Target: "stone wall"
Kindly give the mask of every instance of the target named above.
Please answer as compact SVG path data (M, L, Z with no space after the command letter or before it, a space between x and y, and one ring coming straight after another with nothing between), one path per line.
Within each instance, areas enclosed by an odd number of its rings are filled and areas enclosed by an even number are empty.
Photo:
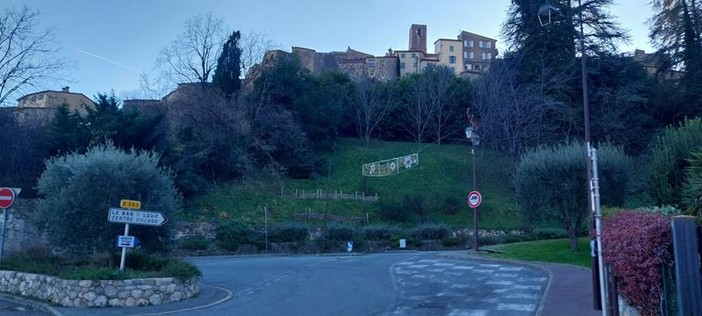
M121 280L102 280L98 281L84 280L65 280L52 276L11 271L0 271L0 292L4 292L31 297L67 307L103 307L107 306L126 307L131 306L154 305L180 301L194 296L199 293L199 278L194 278L184 281L173 278L156 278Z
M11 208L7 209L7 222L4 231L5 235L4 248L4 253L8 253L17 252L21 250L25 250L34 246L46 246L48 243L45 234L39 231L33 221L37 214L36 207L37 200L25 199L20 198L15 201ZM2 214L0 214L0 227L2 227Z

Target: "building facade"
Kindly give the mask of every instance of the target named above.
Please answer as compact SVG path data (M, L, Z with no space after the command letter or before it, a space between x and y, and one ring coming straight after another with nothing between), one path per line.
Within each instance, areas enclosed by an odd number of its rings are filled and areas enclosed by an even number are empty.
M95 109L95 103L82 93L69 92L69 87L65 87L60 91L47 90L29 94L21 97L17 100L19 108L56 108L64 104L67 105L68 109L83 115L87 115L87 108Z
M458 36L458 40L462 42L462 57L464 70L468 72L484 72L488 71L492 59L498 55L498 51L496 47L497 40L470 32L462 31Z

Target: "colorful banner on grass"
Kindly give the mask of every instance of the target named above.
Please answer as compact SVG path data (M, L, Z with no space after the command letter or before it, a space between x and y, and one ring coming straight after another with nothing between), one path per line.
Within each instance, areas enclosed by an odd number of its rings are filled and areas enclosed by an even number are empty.
M362 176L371 176L375 177L388 176L402 172L419 164L418 153L414 153L409 155L369 163L362 165Z

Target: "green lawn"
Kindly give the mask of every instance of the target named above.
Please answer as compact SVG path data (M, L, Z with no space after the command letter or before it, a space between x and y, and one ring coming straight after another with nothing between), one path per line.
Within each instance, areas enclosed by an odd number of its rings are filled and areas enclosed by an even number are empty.
M357 139L341 139L334 152L321 156L320 177L308 180L283 179L278 183L247 183L243 185L221 185L206 195L187 202L182 218L193 220L238 220L254 224L263 223L264 206L268 208L271 222L291 221L293 214L309 211L315 213L328 213L332 215L366 217L372 222L379 222L379 203L327 200L300 200L289 197L296 192L313 192L318 189L328 192L341 191L345 193L363 192L367 195L378 195L381 202L399 205L408 198L419 198L424 213L410 219L406 224L414 225L418 222L444 223L456 227L465 226L473 221L465 201L467 192L472 190L472 169L469 145L451 145L423 144L419 153L419 165L400 174L384 177L361 177L361 166L365 163L411 154L418 151L416 143L373 141L368 148L364 147L362 141ZM495 151L479 148L476 153L477 185L484 199L480 209L480 227L490 229L517 229L521 224L521 215L515 202L509 180L509 173L512 168L512 161Z
M493 246L491 248L502 252L503 253L490 254L490 256L508 259L571 264L589 268L591 267L590 242L590 238L580 238L578 241L580 251L575 253L570 250L570 244L568 239L541 240L539 241L523 242Z

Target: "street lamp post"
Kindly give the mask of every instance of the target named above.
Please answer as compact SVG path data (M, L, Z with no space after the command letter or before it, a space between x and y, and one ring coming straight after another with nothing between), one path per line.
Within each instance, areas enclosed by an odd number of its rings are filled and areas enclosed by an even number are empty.
M581 56L581 70L585 136L587 155L587 171L589 194L589 203L591 218L591 222L595 231L595 236L591 233L592 274L594 305L595 309L601 309L603 315L607 315L606 300L606 294L602 256L601 219L600 204L599 183L597 165L597 150L592 146L591 139L589 97L587 80L586 57L584 38L584 33L583 10L581 0L578 0L579 14L579 45ZM543 4L538 11L538 16L541 27L550 24L552 15L558 14L558 9L550 4Z
M477 191L476 178L475 150L475 147L479 145L480 141L480 137L473 127L467 127L465 131L467 140L468 138L471 142L472 170L473 191ZM476 253L479 251L478 236L478 206L473 207L473 249Z

